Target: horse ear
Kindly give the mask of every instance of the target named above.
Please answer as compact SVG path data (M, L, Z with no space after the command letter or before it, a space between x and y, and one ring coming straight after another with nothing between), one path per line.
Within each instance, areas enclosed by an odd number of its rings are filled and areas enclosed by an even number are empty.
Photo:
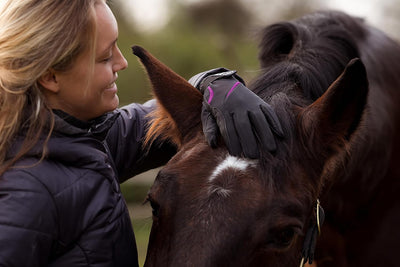
M367 102L368 88L368 83L366 70L360 59L357 58L350 61L341 75L336 79L322 96L304 110L302 116L303 120L302 125L307 133L309 141L315 142L320 146L328 150L327 152L338 150L344 145L346 141L349 141L352 135L360 124Z
M185 137L187 137L192 133L197 132L198 126L202 124L200 118L202 103L202 94L182 77L177 74L168 67L153 56L143 48L139 46L133 46L132 50L135 55L139 57L146 70L153 88L154 93L159 105L156 117L149 131L152 139L156 135L161 135L165 138L171 139L175 144L180 145Z
M263 29L262 34L262 38L259 46L260 50L258 57L262 68L264 68L282 60L288 56L292 50L295 44L298 35L298 31L295 25L289 22L284 22L280 23L274 24Z

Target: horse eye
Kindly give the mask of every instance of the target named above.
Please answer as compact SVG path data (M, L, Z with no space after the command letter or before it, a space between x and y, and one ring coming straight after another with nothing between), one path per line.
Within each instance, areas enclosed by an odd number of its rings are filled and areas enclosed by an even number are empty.
M273 235L272 241L273 245L278 247L283 248L288 247L292 242L294 238L296 232L295 231L292 227L287 227L289 228L282 229L278 231L276 231Z
M292 228L288 228L280 232L279 239L279 240L282 245L286 246L290 245L290 244L294 237L295 232Z
M159 213L160 205L152 199L150 195L148 195L145 202L149 202L152 209L152 215L157 218L159 217Z
M153 202L150 202L150 204L152 208L152 212L153 216L158 218L159 216L159 205Z

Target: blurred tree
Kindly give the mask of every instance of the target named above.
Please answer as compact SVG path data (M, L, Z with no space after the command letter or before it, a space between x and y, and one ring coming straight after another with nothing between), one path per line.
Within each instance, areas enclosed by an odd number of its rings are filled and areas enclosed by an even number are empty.
M188 5L188 1L178 0L167 0L170 8L171 19L167 26L158 31L147 33L136 29L137 25L133 24L126 16L127 12L120 12L126 7L122 2L130 0L112 0L111 6L118 20L120 33L119 44L122 52L129 62L129 68L121 72L118 80L120 101L122 105L132 102L143 102L150 98L150 87L145 74L135 56L132 55L130 47L135 44L143 46L184 78L189 79L192 75L205 70L221 66L238 70L239 74L246 80L253 78L258 70L256 33L259 29L254 26L260 21L260 14L268 17L268 23L274 22L283 19L291 19L311 10L317 0L306 0L302 1L288 0L283 3L279 1L251 0L219 0L197 1ZM262 12L257 7L261 6ZM263 22L263 27L267 22Z
M262 27L266 25L280 21L289 20L299 17L307 13L320 9L326 1L316 0L287 0L283 1L275 0L240 0L245 7L249 10L252 15L252 24L258 25Z
M233 36L242 36L247 32L251 21L252 21L252 14L244 6L241 1L235 0L214 0L216 1L201 2L191 5L187 5L185 9L188 20L196 31L202 31L212 29L230 38Z
M187 24L191 31L203 36L207 36L207 42L202 42L212 49L216 49L224 58L226 63L231 66L238 66L244 63L240 58L241 51L237 50L238 46L240 47L243 42L249 42L249 30L252 14L244 7L240 1L236 0L214 0L216 1L201 2L191 5L183 6L183 18L187 20Z
M318 0L289 0L285 1L271 0L216 0L200 1L176 0L165 0L169 6L171 18L167 26L156 32L147 32L139 31L136 25L122 15L122 10L127 7L121 3L128 0L112 0L111 5L119 23L120 33L119 44L122 51L129 63L129 68L121 73L118 81L120 93L121 105L131 102L143 102L151 97L149 83L136 58L132 55L130 47L135 43L143 46L186 79L199 72L208 69L222 66L238 70L239 74L248 80L254 77L258 68L257 55L257 42L256 35L259 29L265 25L279 21L292 19L309 12L324 8L325 2ZM399 0L387 0L382 3L387 15L393 18L391 27L396 29L391 36L398 37L398 29Z
M387 31L390 35L390 36L394 38L398 41L400 42L400 30L399 32L400 24L400 0L389 0L384 3L382 14L385 14L385 19L383 25L382 30Z
M122 0L113 0L111 6L119 24L120 35L118 42L122 52L129 62L129 68L119 73L118 85L121 105L131 102L143 102L151 97L149 85L145 74L142 70L136 57L132 55L130 48L134 43L144 47L182 76L187 79L197 73L208 69L222 66L233 69L237 69L244 78L249 74L246 70L257 68L256 45L254 41L249 38L246 29L247 25L246 20L250 14L245 11L236 0L231 12L225 12L231 7L225 9L223 4L216 2L216 7L212 1L210 7L205 6L195 7L186 6L175 2L171 2L172 21L166 27L157 32L145 33L135 30L135 25L128 21L121 13ZM204 24L199 22L196 18L201 17L203 7L213 9L213 20L204 19ZM230 23L225 23L220 14L227 14L224 18L228 19L232 16L241 18ZM230 0L221 0L226 4Z
M222 66L232 69L237 69L240 75L246 79L252 74L248 71L258 67L256 49L256 43L250 33L251 15L242 5L238 0L215 0L211 1L199 2L195 4L187 4L177 1L171 2L171 7L172 19L168 25L163 31L158 33L159 39L166 42L171 41L172 45L168 46L167 56L176 55L172 60L177 69L174 69L187 78L198 72L208 69Z
M301 1L295 0L291 0L290 2L286 2L287 5L283 6L281 10L280 11L276 13L280 17L276 17L275 20L283 21L286 20L291 20L299 17L305 14L315 11L321 7L318 0L305 0Z

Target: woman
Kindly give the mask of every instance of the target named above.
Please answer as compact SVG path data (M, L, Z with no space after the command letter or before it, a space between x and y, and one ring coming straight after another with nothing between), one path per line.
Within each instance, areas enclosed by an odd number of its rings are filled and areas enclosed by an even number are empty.
M138 266L134 235L126 206L120 192L119 183L145 170L162 165L175 153L174 148L167 144L155 144L144 153L141 141L145 134L146 116L154 108L155 102L151 101L142 105L132 104L117 110L119 103L116 84L117 72L126 68L127 62L117 47L118 29L114 16L104 0L20 0L2 0L0 7L0 240L0 266Z

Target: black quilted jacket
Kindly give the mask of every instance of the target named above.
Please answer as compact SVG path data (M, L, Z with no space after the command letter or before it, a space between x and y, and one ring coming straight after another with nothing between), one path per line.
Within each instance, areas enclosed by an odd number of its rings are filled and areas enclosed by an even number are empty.
M16 267L53 266L63 267L84 266L102 267L115 266L138 266L138 260L134 235L126 205L120 191L119 183L143 171L164 164L173 154L175 149L165 144L144 154L141 148L141 141L145 131L145 116L154 107L154 102L143 105L133 104L97 119L89 123L84 123L59 112L56 118L56 129L48 145L48 157L37 165L40 147L18 163L19 168L13 168L0 177L0 266L12 266Z

